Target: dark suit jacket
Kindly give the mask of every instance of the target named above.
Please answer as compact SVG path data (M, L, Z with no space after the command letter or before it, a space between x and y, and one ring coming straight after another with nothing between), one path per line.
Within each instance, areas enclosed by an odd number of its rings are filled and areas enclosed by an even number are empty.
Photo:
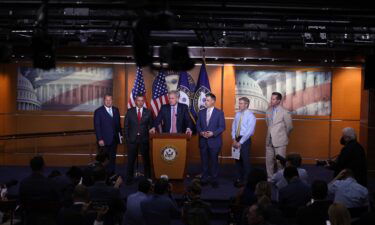
M177 133L185 133L187 128L189 128L192 130L191 124L191 120L189 114L189 109L187 105L179 103L176 104L178 104L177 111L177 121L176 123ZM171 106L170 104L166 104L161 106L161 108L154 122L154 127L157 128L161 123L162 125L162 132L165 133L169 133L171 128Z
M329 207L332 203L332 201L326 200L319 200L321 201L316 201L312 204L308 206L302 208L297 211L297 219L296 221L298 225L326 225L326 221L328 220L328 209Z
M180 215L180 211L177 207L176 203L170 198L166 195L156 195L156 194L151 197L141 202L141 209L145 223L147 225L167 225L171 224L171 218L173 217L177 217Z
M114 141L119 144L119 132L122 136L122 133L120 121L120 114L118 108L112 106L113 117L111 117L105 108L105 106L102 106L95 110L94 115L94 125L97 141L102 140L104 140L106 146L107 145L111 145Z
M279 205L281 210L286 217L290 218L295 216L298 209L305 206L311 198L311 194L310 187L303 182L298 178L294 178L286 187L280 189L279 192Z
M208 126L207 125L206 121L207 115L207 109L202 109L204 110L199 111L197 123L196 125L198 134L201 132L206 131L211 131L213 132L213 136L209 138L205 138L201 136L199 136L199 144L200 148L210 147L211 148L220 148L222 145L222 134L225 129L225 120L223 111L220 110L216 108L214 108L212 112Z
M335 173L335 177L341 170L346 169L350 169L353 171L355 179L356 179L358 183L366 187L367 185L367 164L365 152L363 148L357 141L353 140L353 141L348 142L342 149L337 159L336 164L335 166L334 164Z
M133 143L135 142L137 137L137 133L140 133L141 140L144 142L148 142L149 140L149 130L153 125L153 121L151 111L146 108L143 108L142 115L140 123L138 121L137 113L137 109L136 107L132 107L132 108L128 110L125 116L124 123L124 133L127 143Z
M44 202L42 201L48 202L52 202L59 201L60 196L56 187L52 180L39 173L32 173L31 175L20 182L19 191L19 196L21 203Z

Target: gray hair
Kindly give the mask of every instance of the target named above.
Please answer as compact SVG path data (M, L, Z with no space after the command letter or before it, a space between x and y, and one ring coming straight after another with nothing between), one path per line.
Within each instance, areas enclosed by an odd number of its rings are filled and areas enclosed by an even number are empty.
M178 99L180 96L180 95L179 91L176 90L172 90L168 92L168 96L172 94L174 94Z
M342 130L343 134L343 136L347 137L351 140L356 140L356 134L354 129L350 127L347 127Z

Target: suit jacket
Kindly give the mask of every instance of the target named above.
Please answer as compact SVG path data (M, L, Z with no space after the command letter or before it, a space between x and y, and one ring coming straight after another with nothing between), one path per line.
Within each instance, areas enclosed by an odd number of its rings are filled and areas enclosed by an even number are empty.
M102 140L104 140L105 145L110 145L114 142L119 143L119 133L120 133L122 137L122 133L120 121L120 114L118 108L112 106L112 109L113 117L110 116L105 107L106 106L102 106L95 110L94 115L94 125L97 141Z
M191 120L189 114L189 109L187 105L180 103L176 103L178 104L177 109L177 119L176 123L177 133L185 133L187 128L192 129L191 124ZM154 122L154 123L153 127L157 128L161 123L162 125L162 132L165 133L169 133L171 128L171 106L170 104L166 104L161 106L161 108Z
M277 106L275 114L272 119L272 107L269 108L266 113L266 122L268 127L266 139L266 146L268 146L271 138L272 144L274 147L278 147L285 146L288 144L288 136L292 129L293 129L292 120L289 111L288 111L281 106Z
M202 109L204 110L199 111L197 123L196 125L198 134L199 133L205 131L211 131L213 132L213 136L209 138L205 138L201 136L199 136L199 144L200 148L210 147L211 148L221 148L222 144L222 133L224 132L225 128L225 123L224 112L216 108L214 108L211 115L210 120L208 126L206 121L207 115L207 109Z
M154 194L153 196L141 202L141 209L145 223L145 224L150 225L167 225L171 224L171 218L180 216L180 211L177 206L176 202L166 195L158 195Z
M139 132L142 142L148 142L149 140L149 130L153 125L153 121L151 111L146 108L143 108L142 113L141 120L142 121L138 122L137 109L136 107L132 107L132 108L128 110L125 116L124 123L124 133L127 143L135 143L136 141L137 135Z

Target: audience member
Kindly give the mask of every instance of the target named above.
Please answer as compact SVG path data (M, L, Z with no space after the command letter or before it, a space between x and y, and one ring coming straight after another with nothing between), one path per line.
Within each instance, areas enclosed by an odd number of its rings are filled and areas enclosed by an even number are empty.
M369 206L369 194L367 188L359 184L353 176L353 172L349 169L344 169L328 184L329 193L334 195L334 202L343 204L347 209L356 208L360 208L365 207L365 208Z
M154 194L149 198L141 202L141 209L143 216L146 225L167 225L171 224L171 218L180 216L180 211L176 203L172 197L171 192L172 187L167 179L160 179L156 181L154 188Z
M286 167L291 166L293 166L297 168L300 180L307 184L308 184L308 175L306 170L302 168L301 167L302 162L302 158L300 154L296 153L291 153L286 156L285 168ZM283 188L284 187L288 184L286 180L283 175L285 169L281 169L276 172L272 177L271 182L279 189Z
M210 223L211 212L211 208L210 204L202 200L200 196L201 196L201 187L200 180L197 179L196 178L188 188L187 198L188 198L186 202L184 202L182 214L182 217L185 224L190 225L209 225Z
M125 208L123 200L121 199L119 187L123 181L120 176L114 187L106 184L106 178L107 174L106 170L104 166L97 166L93 172L94 181L94 185L88 188L91 200L93 204L100 206L108 206L109 210L107 214L104 219L104 224L111 224L119 222L117 221L122 221L122 214Z
M336 177L341 171L345 169L349 169L353 172L353 176L357 181L361 185L367 187L367 164L366 155L364 150L360 143L358 143L356 136L355 130L350 127L345 127L342 132L342 136L339 142L344 146L341 151L332 165L331 165L335 172Z
M289 166L284 169L284 176L288 183L287 186L279 190L279 205L281 210L286 218L291 219L295 217L298 208L305 206L310 199L311 198L310 187L299 179L298 172L296 167Z
M236 199L236 204L238 205L242 205L249 206L255 203L256 203L255 189L257 184L261 181L267 181L267 175L265 171L261 169L255 168L253 168L248 175L247 180L245 187L241 188L238 193Z
M342 204L337 203L333 203L329 208L328 212L330 224L333 225L350 225L351 223L351 217L349 212L346 207Z
M109 153L104 151L99 151L95 158L95 161L87 165L83 170L83 179L82 181L84 185L88 187L93 185L94 184L93 173L94 169L98 166L102 166L106 168L109 162Z
M321 180L315 180L312 184L311 188L312 192L312 198L310 202L306 207L300 208L297 212L297 224L302 225L326 225L326 221L328 220L328 209L332 202L333 201L327 200L328 188L326 182Z
M52 181L43 175L44 163L44 159L40 156L34 156L30 162L30 166L32 171L31 175L24 179L20 182L19 191L19 200L25 211L24 218L24 224L30 225L39 224L42 222L46 224L54 224L54 219L58 211L59 207L59 195L55 185Z
M148 179L144 178L139 181L138 187L138 191L137 192L132 194L127 197L127 204L124 222L125 225L145 225L141 210L140 206L141 202L147 199L148 195L152 188L152 184Z
M88 189L83 185L77 185L74 189L73 195L72 196L73 200L73 204L71 206L61 209L58 216L58 224L61 225L93 225L95 219L96 213L90 213L88 209L89 202L89 200L90 202Z

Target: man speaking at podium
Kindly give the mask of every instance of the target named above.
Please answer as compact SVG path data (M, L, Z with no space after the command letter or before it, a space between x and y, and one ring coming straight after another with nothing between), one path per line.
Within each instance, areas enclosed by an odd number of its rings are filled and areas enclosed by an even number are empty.
M157 126L158 127L161 123L162 127L162 133L185 133L191 136L192 132L191 125L191 121L189 115L189 110L187 105L178 102L179 98L179 91L170 91L168 94L168 98L169 104L162 105L162 106L156 118L152 127L149 132L154 135Z

